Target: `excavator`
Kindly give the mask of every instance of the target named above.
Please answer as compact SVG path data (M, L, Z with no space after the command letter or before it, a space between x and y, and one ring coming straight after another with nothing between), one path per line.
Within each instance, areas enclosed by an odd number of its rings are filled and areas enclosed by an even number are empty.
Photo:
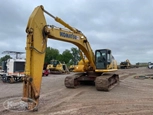
M84 34L79 30L71 26L59 18L54 16L47 11L46 11L42 5L36 7L29 18L28 23L26 29L27 36L26 45L26 58L25 71L25 75L23 79L23 92L22 101L28 102L27 103L27 109L31 111L37 111L38 109L40 93L42 77L42 73L47 42L48 38L52 39L66 42L71 43L75 45L79 48L82 53L81 52L82 64L77 68L76 69L76 74L75 74L71 76L67 76L64 81L65 87L70 88L75 88L83 81L93 81L95 84L96 89L99 91L109 91L119 83L119 75L116 73L117 69L117 63L112 54L111 50L109 49L99 49L95 50L95 55L90 45L88 40ZM45 13L50 16L57 22L64 26L66 27L64 28L60 28L53 25L48 25L45 18L44 13Z

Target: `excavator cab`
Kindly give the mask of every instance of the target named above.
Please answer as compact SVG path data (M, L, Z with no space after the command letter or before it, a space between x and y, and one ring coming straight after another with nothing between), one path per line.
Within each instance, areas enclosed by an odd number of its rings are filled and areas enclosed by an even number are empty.
M96 69L107 69L107 64L108 66L111 62L111 50L107 49L99 49L101 50L96 50L95 53L95 60L96 64L94 65L96 65Z

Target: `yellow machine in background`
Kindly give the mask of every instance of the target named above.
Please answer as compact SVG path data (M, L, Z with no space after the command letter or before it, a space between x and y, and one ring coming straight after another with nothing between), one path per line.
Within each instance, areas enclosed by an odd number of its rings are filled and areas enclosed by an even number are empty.
M82 59L78 62L77 66L76 64L73 70L73 72L84 72L84 66L88 64L89 63L88 59L83 59L82 61Z
M132 66L129 60L128 59L125 61L120 63L120 69L127 69L132 67Z
M84 66L88 64L89 63L88 59L82 59L84 60L81 59L78 63L77 65L71 65L69 68L70 71L77 72L84 72Z
M29 18L29 19L26 30L27 34L26 51L26 56L25 75L23 83L24 84L23 89L23 96L22 100L26 102L28 102L28 109L33 111L38 109L37 106L39 102L40 93L42 77L42 73L44 61L46 47L48 38L56 40L58 40L71 43L77 46L81 51L81 55L82 61L80 65L79 66L80 69L76 69L77 73L71 76L67 76L65 79L64 83L67 88L74 88L78 86L82 81L91 81L95 83L95 86L97 90L103 91L107 91L111 89L119 83L119 75L114 73L114 71L117 71L117 64L112 54L111 50L107 49L97 49L94 54L86 37L81 31L77 29L72 27L59 18L55 17L44 9L43 6L39 6L34 9L34 10ZM53 25L49 25L47 24L44 16L44 12L50 16L58 22L67 28L67 29L60 28ZM88 61L84 61L87 60L83 57L86 57Z
M75 68L77 65L70 65L69 67L69 71L72 72Z
M52 60L51 59L50 64L47 65L47 70L50 70L50 73L60 74L65 73L69 73L69 70L66 64L62 64L60 61L56 60Z

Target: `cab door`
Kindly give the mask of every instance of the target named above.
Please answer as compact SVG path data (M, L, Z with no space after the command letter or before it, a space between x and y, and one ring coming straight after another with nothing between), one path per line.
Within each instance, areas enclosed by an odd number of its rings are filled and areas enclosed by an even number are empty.
M107 65L111 63L111 51L107 49L99 49L101 50L96 50L95 53L95 61L96 69L107 69Z

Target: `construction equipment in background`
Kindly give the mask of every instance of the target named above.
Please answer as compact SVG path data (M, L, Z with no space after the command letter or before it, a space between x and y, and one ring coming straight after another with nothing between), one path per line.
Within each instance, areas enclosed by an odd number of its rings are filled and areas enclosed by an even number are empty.
M25 59L20 58L19 55L23 54L24 52L9 51L5 51L1 53L5 54L4 53L12 54L16 54L16 57L13 59L8 59L7 61L3 61L2 64L2 68L4 71L1 75L1 80L5 83L12 83L21 82L23 81L22 77L23 78L24 75L25 77L24 73L25 65Z
M140 66L139 62L138 64L137 62L134 66L136 67L134 68L139 68Z
M120 63L120 69L128 69L132 67L132 66L129 60L128 59L125 61Z
M50 73L55 74L69 73L69 70L66 64L64 64L57 60L52 60L51 59L50 64L47 65L47 70L51 71L50 72Z
M74 71L79 72L71 76L67 76L65 79L64 83L67 88L75 88L81 83L79 82L88 81L95 83L95 86L97 90L102 91L108 91L114 87L119 83L119 75L114 72L117 71L117 63L112 54L111 50L107 49L97 49L95 52L95 56L86 37L81 31L77 29L72 27L59 18L55 17L44 9L43 6L39 6L34 9L34 10L29 18L29 19L26 30L27 34L26 51L26 58L25 75L23 83L24 84L23 89L23 95L22 100L28 103L28 105L27 109L30 110L34 111L38 109L38 105L40 94L41 85L42 77L42 71L44 62L45 54L46 47L48 38L56 40L58 40L71 43L77 46L81 51L82 65L78 68ZM62 28L60 28L53 25L48 25L44 16L44 12L53 18L58 22L67 28L68 29ZM86 60L86 57L88 61L84 61Z
M70 65L69 67L69 71L72 72L73 72L73 71L77 65Z
M86 58L82 59L78 62L77 66L76 64L73 70L73 72L84 72L84 68L83 70L85 64L86 66L89 62L90 61Z

